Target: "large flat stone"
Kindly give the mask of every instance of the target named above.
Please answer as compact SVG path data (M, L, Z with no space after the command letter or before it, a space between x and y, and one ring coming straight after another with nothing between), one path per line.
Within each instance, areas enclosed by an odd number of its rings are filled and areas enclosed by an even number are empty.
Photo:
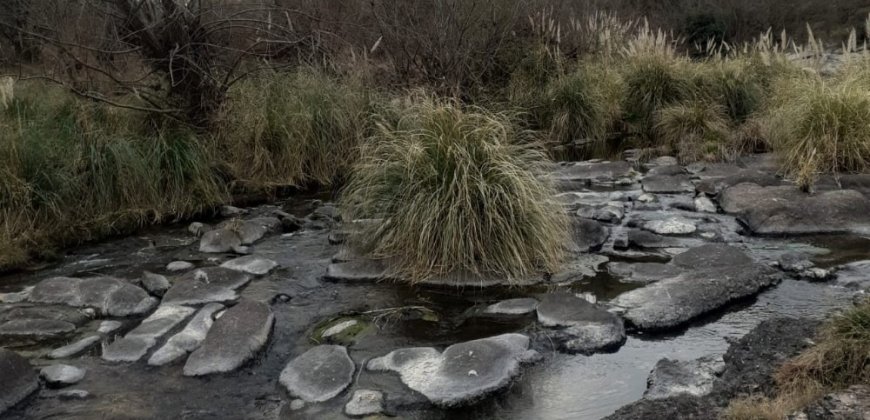
M129 332L122 338L116 340L104 349L102 359L115 362L121 361L126 362L134 362L140 359L156 344L158 339L182 322L194 312L193 308L177 305L161 305L152 315L147 318L138 326Z
M345 347L336 345L320 345L309 350L290 361L280 375L280 382L292 396L307 402L324 402L335 397L351 384L355 370L355 365L349 356Z
M842 190L826 191L811 195L803 193L796 188L788 186L772 187L765 187L749 183L742 183L726 189L720 196L720 205L725 212L738 215L741 221L754 233L764 235L792 235L815 234L846 233L850 232L863 234L870 233L870 199L855 190Z
M576 217L571 218L571 242L569 245L569 250L575 253L582 253L599 250L610 236L610 229L597 221Z
M558 188L563 191L576 190L595 183L601 183L610 184L616 182L621 179L633 179L638 175L629 163L624 161L616 161L612 162L578 162L556 168L551 174L552 179L554 180Z
M452 345L442 352L430 347L405 348L393 351L383 357L372 359L367 366L370 371L392 371L399 374L403 383L410 388L422 394L432 403L444 407L453 407L472 403L491 393L507 386L513 378L519 374L521 363L533 361L540 357L537 352L529 349L529 338L520 334L506 334Z
M28 361L13 351L0 348L0 389L0 415L10 408L23 400L39 388L39 380L37 374Z
M693 267L676 276L668 278L622 294L612 301L611 305L618 309L626 320L641 330L652 330L672 328L683 324L701 315L717 309L733 301L754 295L769 286L778 282L780 278L777 271L768 266L752 262L746 262L741 264L727 265L717 265L713 263ZM704 249L715 250L721 246L708 246L695 253L702 254ZM723 253L727 252L719 249Z
M662 194L668 194L691 193L695 191L695 187L688 175L654 175L645 177L642 181L642 187L644 192Z
M147 363L153 366L161 366L172 362L196 350L202 343L205 339L214 322L213 318L216 312L225 309L223 305L216 303L210 303L198 311L181 332L174 335L160 348L152 354Z
M39 303L62 304L75 307L92 307L104 315L120 317L144 314L154 308L158 302L144 290L123 280L110 277L79 278L61 277L54 277L42 281L35 286L29 298L31 302Z
M684 361L674 360L665 358L658 361L647 380L648 386L643 398L654 399L662 399L684 394L699 396L707 395L712 391L714 380L725 370L725 364L722 357L704 357L699 359Z
M0 323L0 336L42 338L54 337L64 335L75 331L76 327L74 324L65 321L46 319L16 319Z
M49 353L48 357L53 359L68 358L80 354L100 341L100 336L96 335L85 337L77 341L58 348Z
M209 267L194 270L180 277L166 293L163 299L163 304L194 305L216 302L231 302L239 299L237 289L247 284L252 279L249 274L223 267Z
M559 345L561 349L571 353L591 354L596 352L612 350L619 347L625 341L626 337L622 320L617 316L592 303L568 293L550 293L543 297L537 308L538 321L544 326L553 329L551 336Z
M238 368L253 357L267 343L274 321L274 316L268 304L249 300L242 300L236 305L229 309L217 320L209 331L202 345L190 355L184 367L184 376L200 376L209 374L230 372Z

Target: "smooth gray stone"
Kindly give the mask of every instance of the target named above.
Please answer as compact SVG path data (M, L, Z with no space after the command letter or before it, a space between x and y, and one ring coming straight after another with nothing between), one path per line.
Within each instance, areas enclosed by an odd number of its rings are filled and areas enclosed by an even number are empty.
M490 305L482 311L488 314L511 315L522 315L534 312L538 305L538 301L533 298L517 298L501 301Z
M196 305L214 302L231 302L238 299L237 289L245 285L251 280L251 275L222 267L207 267L194 270L185 274L177 280L164 296L162 304L191 305Z
M101 334L108 334L113 332L123 326L122 322L111 320L101 321L100 327L99 325L97 332Z
M220 228L206 232L205 232L200 240L199 251L205 253L224 253L233 251L242 245L242 240L238 233L224 228Z
M610 236L610 229L596 221L577 217L571 218L571 237L572 241L569 245L569 250L574 253L584 253L594 251L600 249Z
M199 376L233 371L252 358L267 343L274 321L274 316L268 304L249 300L241 300L238 304L225 311L214 323L201 346L190 355L184 367L184 376Z
M637 175L630 163L623 161L616 161L612 162L578 162L563 166L557 167L550 175L559 190L566 191L575 190L596 183L613 183L620 179L627 178L635 178Z
M243 272L254 275L264 275L268 273L278 266L276 262L271 260L253 255L247 255L224 262L221 267Z
M609 351L619 347L625 342L626 336L622 320L617 316L596 305L569 293L550 293L542 298L537 308L537 314L538 320L543 326L555 329L553 335L560 347L567 352L589 354L602 351Z
M3 322L0 326L0 336L32 337L37 338L41 338L58 336L73 332L77 327L73 324L65 321L45 319L21 319Z
M645 177L642 181L642 185L643 191L648 193L665 194L691 193L695 191L695 187L688 175L654 175Z
M697 229L696 223L686 218L678 217L670 217L665 219L648 221L644 223L643 228L654 233L662 235L686 235L694 233Z
M166 344L156 351L148 360L148 364L154 366L161 366L172 362L180 358L197 349L205 339L214 322L214 315L219 311L225 309L223 305L216 303L211 303L199 310L181 332L171 337Z
M345 347L336 345L320 345L310 349L301 355L290 361L280 375L280 383L289 391L290 395L307 402L322 402L330 400L339 394L351 384L355 370L355 365L349 356Z
M116 362L120 361L127 362L134 362L140 359L156 344L158 339L182 322L194 312L193 308L175 305L161 305L155 312L134 329L127 333L124 337L117 340L105 348L102 356L104 360Z
M629 283L650 283L678 275L684 270L677 266L671 264L655 263L647 263L643 262L639 263L612 262L608 264L608 269L611 274L617 277L620 282Z
M40 371L40 375L49 385L60 386L65 386L74 384L80 382L85 376L87 370L73 366L62 364L55 364L42 368Z
M384 410L383 404L384 396L380 391L361 389L354 392L351 398L345 406L345 414L352 417L360 417L381 414Z
M701 396L709 394L713 389L714 380L725 370L725 363L722 357L705 357L693 360L685 361L672 360L667 358L659 360L647 379L648 386L643 398L652 399L663 399L682 394Z
M100 341L100 336L92 335L62 347L55 349L47 356L52 359L68 358L80 354Z
M166 269L173 272L182 271L188 270L194 267L194 264L186 261L174 261L167 264Z
M39 388L39 382L37 374L28 361L13 351L0 347L0 388L0 414L19 403Z
M398 373L403 383L410 388L422 394L432 403L442 407L454 407L469 404L507 386L520 372L520 364L535 361L541 356L533 350L529 350L529 338L520 334L505 334L503 335L454 344L441 352L434 348L406 348L393 351L382 357L370 360L367 366L371 371L392 371Z
M171 286L171 284L165 276L149 272L144 272L141 282L144 288L150 293L157 296L163 296Z
M75 307L93 307L103 315L121 317L147 313L157 305L158 301L149 295L146 291L123 280L110 277L79 278L59 277L53 277L42 281L35 286L29 298L31 302L40 303L62 304Z

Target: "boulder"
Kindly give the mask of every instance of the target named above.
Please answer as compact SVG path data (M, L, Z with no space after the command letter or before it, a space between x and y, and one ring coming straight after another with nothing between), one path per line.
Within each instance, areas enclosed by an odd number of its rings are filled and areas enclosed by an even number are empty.
M643 192L661 194L670 194L691 193L695 191L695 187L688 175L654 175L645 177L642 181Z
M718 213L718 207L707 197L702 195L694 198L694 206L696 211L706 213Z
M222 267L208 267L191 271L181 276L165 294L163 300L163 304L188 305L196 305L214 302L230 302L239 299L237 289L247 284L252 279L249 274Z
M197 349L205 339L214 322L213 318L216 312L224 309L223 305L216 303L210 303L198 311L188 323L182 331L171 337L165 344L152 354L147 363L153 366L161 366L172 362L180 358Z
M371 371L392 371L399 374L403 383L410 388L424 395L431 403L444 407L453 407L472 403L489 394L505 387L519 374L521 364L536 360L541 356L536 352L529 349L529 338L520 334L506 334L498 336L475 340L451 345L442 352L434 348L420 347L395 350L384 356L370 360L367 366Z
M154 346L160 338L186 319L194 312L193 308L177 305L170 305L166 304L160 306L152 315L147 318L138 326L129 332L122 338L117 339L103 350L102 358L107 361L118 362L134 362L140 359Z
M40 371L40 375L46 382L49 386L67 386L80 382L85 376L87 370L73 366L62 364L55 364L42 368Z
M674 360L665 358L658 361L647 381L648 386L643 398L652 399L660 399L672 397L681 394L688 394L696 396L708 395L712 391L714 381L725 369L724 361L721 357L703 357L695 360L683 361Z
M37 284L29 297L29 301L39 303L62 304L75 307L90 307L95 309L103 315L119 317L144 314L154 308L158 302L144 290L123 280L110 277L79 278L59 277L52 277L44 280Z
M264 275L268 273L278 266L276 262L269 259L263 258L253 255L247 255L224 262L221 267L243 272L254 275Z
M668 278L622 294L612 301L611 305L630 323L641 330L653 330L677 327L701 315L717 309L733 301L754 295L763 289L778 282L780 278L777 271L766 265L752 262L730 265L718 265L715 261L707 260L709 264L698 264L676 276ZM717 248L723 245L708 245L690 252L698 257L684 258L684 261L705 261L703 257L707 251L723 253L736 260L737 251L727 251Z
M361 417L374 415L382 413L384 410L383 404L384 400L384 395L379 391L362 389L354 391L353 395L345 406L345 414L352 417Z
M591 354L597 352L614 350L624 343L626 336L622 321L619 317L585 300L568 293L554 293L544 296L537 308L538 321L544 326L555 330L551 334L562 350L572 353Z
M355 364L350 358L345 347L336 345L318 345L290 361L280 375L280 383L289 391L290 395L307 402L322 402L332 399L349 386L352 381L355 370Z
M811 234L856 233L865 234L870 232L870 199L855 190L843 190L827 191L812 195L805 194L793 187L788 186L774 187L765 187L749 183L742 183L726 189L721 195L720 204L725 212L737 215L752 233L763 235L796 235Z
M0 415L26 398L39 388L39 381L36 373L27 360L11 350L0 348L0 389Z
M231 252L242 246L242 240L238 233L229 229L221 228L205 232L200 240L199 252L207 253L222 253Z
M252 358L267 343L274 321L274 316L268 304L250 300L242 300L238 304L227 310L214 323L200 347L190 355L184 367L184 376L199 376L233 371Z
M143 287L151 294L157 296L163 296L171 286L170 282L165 276L145 271L143 274L141 282Z

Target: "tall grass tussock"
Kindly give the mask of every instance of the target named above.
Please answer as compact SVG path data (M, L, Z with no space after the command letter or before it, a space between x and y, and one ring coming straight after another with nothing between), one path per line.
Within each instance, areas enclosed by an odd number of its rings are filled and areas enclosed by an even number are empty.
M342 196L342 205L348 220L376 218L383 221L358 234L354 241L372 257L389 259L392 275L414 282L437 276L460 274L499 275L517 279L557 268L561 261L567 232L564 212L552 199L554 190L541 175L541 168L548 161L544 153L524 140L525 134L515 128L510 115L490 112L480 108L463 108L452 102L425 100L410 107L395 124L380 124L375 134L365 145Z

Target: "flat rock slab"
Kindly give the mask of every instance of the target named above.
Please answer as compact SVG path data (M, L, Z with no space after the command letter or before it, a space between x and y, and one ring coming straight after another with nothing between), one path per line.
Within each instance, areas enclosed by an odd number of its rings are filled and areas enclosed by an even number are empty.
M73 343L58 348L49 353L48 357L52 359L68 358L79 354L90 348L100 341L101 337L97 335L93 335L91 336L85 337Z
M40 376L45 380L47 384L55 386L68 386L80 382L85 376L87 370L73 366L62 364L56 364L54 365L46 366L40 370Z
M720 205L725 212L738 215L741 221L755 234L768 235L792 235L846 233L870 234L870 200L859 192L852 190L843 190L827 191L811 195L803 193L796 188L788 186L774 187L765 187L749 183L742 183L726 189L720 196Z
M173 336L149 358L148 364L154 366L161 366L172 362L199 348L213 324L215 313L224 309L224 305L217 303L210 303L198 311L188 323L182 331Z
M597 221L577 217L573 217L571 221L572 234L571 237L572 241L569 245L569 250L575 253L582 253L599 250L610 236L610 229Z
M161 305L152 315L147 318L138 326L129 332L122 338L116 340L104 349L102 359L115 362L134 362L140 359L156 344L158 339L182 322L194 312L193 308L177 305Z
M870 290L870 260L864 260L851 263L841 266L837 273L836 283L844 287L866 291Z
M730 172L727 169L723 170L702 171L698 175L701 179L697 186L697 191L713 196L717 195L729 187L743 183L752 183L764 186L777 186L782 185L782 180L773 173L749 169L738 169L734 172Z
M268 273L278 266L278 265L275 261L253 255L249 255L230 260L223 263L221 267L243 272L254 275L264 275Z
M363 389L354 391L353 395L345 406L345 414L352 417L358 417L369 416L379 414L384 411L384 395L381 391Z
M237 289L247 284L251 279L250 274L222 267L208 267L191 271L180 277L164 296L162 304L195 305L216 302L230 302L238 299Z
M674 257L671 262L674 265L686 269L690 269L702 267L725 267L738 266L751 264L755 261L742 250L733 246L722 244L709 244L693 248Z
M654 175L645 177L642 181L642 187L644 192L662 194L668 194L691 193L695 191L695 187L688 175Z
M696 223L686 218L678 217L668 217L670 218L659 220L651 220L644 223L643 228L657 234L664 235L686 235L694 233L697 229Z
M506 315L523 315L531 313L535 311L539 302L533 298L516 298L506 300L492 304L485 308L483 312L487 314Z
M11 407L19 403L39 388L39 380L36 372L27 360L11 350L0 348L0 389L0 415Z
M553 334L561 349L571 353L591 354L596 352L613 350L625 342L626 337L622 319L600 307L570 293L550 293L543 297L537 308L537 314L538 320L543 326L556 329Z
M701 396L709 394L712 390L714 381L725 369L725 361L721 357L705 357L694 360L684 361L665 359L659 360L647 379L648 386L643 398L652 399L659 399L668 398L682 394Z
M608 264L608 271L621 282L628 283L638 283L647 284L678 275L685 270L672 264L654 263L648 263L644 262L638 263L612 262Z
M267 343L274 321L274 316L268 304L250 300L242 300L236 305L229 309L217 320L209 331L202 345L190 355L184 367L184 376L199 376L233 371L252 358Z
M637 177L637 173L629 163L624 161L616 161L612 162L579 162L557 168L551 173L551 177L555 182L558 189L565 191L581 188L596 183L613 183L623 179L627 179L631 180Z
M47 338L61 336L73 332L76 328L75 324L65 321L46 319L20 319L16 320L12 320L0 323L0 336L38 338Z
M677 248L699 246L705 243L698 239L661 235L641 229L627 229L627 242L630 247L650 249Z
M90 307L95 309L103 315L121 317L147 313L157 305L158 301L149 295L146 291L123 280L110 277L81 278L59 277L53 277L42 281L35 286L29 298L30 302L39 303L62 304L75 307Z
M322 402L332 399L349 386L352 381L355 370L355 365L349 356L345 347L336 345L320 345L309 350L290 361L280 375L280 382L289 392L292 396L307 402Z
M537 360L541 356L536 352L529 349L529 337L519 334L505 334L503 335L455 344L441 352L434 348L421 347L399 349L379 358L372 359L367 366L371 371L392 371L399 374L403 383L410 388L422 394L432 403L444 407L453 407L472 403L491 393L507 386L513 378L519 374L521 364Z
M599 271L601 266L609 261L608 257L599 254L581 253L571 257L570 260L564 263L559 272L553 273L550 279L550 283L561 284L568 284L580 281L584 279L596 276Z
M242 240L239 234L232 230L223 228L205 232L200 240L199 251L206 253L221 253L232 252L242 246Z
M624 318L640 330L652 330L672 328L683 324L703 314L719 308L735 300L754 295L763 289L780 281L777 271L768 266L752 262L742 264L721 266L707 266L699 265L674 277L668 278L622 294L612 301L611 305L619 310ZM703 250L695 252L703 255Z

